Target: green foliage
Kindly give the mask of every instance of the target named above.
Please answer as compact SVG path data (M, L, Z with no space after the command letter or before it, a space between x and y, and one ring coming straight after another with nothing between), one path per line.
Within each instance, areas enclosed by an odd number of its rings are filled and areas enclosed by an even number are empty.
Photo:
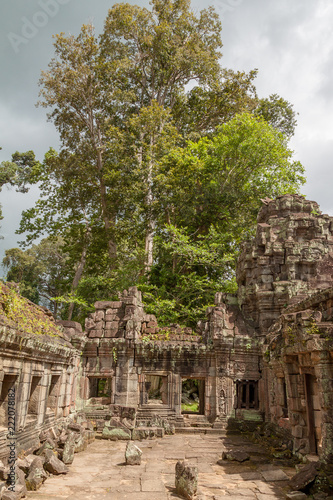
M0 165L0 193L3 185L8 184L12 186L16 186L16 191L24 193L28 192L27 184L34 183L35 176L39 169L39 163L36 159L33 151L28 151L24 153L15 152L12 156L12 161L3 161ZM2 215L1 206L0 207L0 219L3 219Z
M68 256L63 250L64 241L60 238L53 238L49 237L44 239L38 244L24 251L18 248L14 248L6 250L3 262L4 267L7 268L7 281L12 281L20 284L20 292L22 296L29 299L37 304L42 304L50 308L56 316L59 311L56 303L52 304L52 298L56 297L66 290L68 279L67 275L68 267Z
M24 298L20 296L11 288L9 288L0 282L0 308L7 319L20 329L29 334L42 334L56 337L61 335L60 331L41 310L31 304Z

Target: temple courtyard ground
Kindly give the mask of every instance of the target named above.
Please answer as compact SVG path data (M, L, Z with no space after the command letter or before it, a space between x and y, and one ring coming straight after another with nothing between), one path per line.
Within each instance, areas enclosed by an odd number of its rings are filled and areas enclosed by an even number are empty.
M284 499L288 488L288 481L295 473L294 467L283 467L273 464L261 447L248 441L243 435L205 434L177 434L159 439L135 442L143 452L141 465L132 466L124 465L126 442L122 441L95 440L86 451L76 454L69 473L63 476L50 476L38 491L28 493L28 500L54 500L58 499L79 500L87 499L92 500L108 499L113 500L168 500L180 498L175 492L175 465L178 460L187 459L192 465L197 465L199 474L197 500L219 500L231 498L235 500L267 500ZM252 459L243 463L222 461L222 465L216 463L221 459L222 451L228 449L246 451Z

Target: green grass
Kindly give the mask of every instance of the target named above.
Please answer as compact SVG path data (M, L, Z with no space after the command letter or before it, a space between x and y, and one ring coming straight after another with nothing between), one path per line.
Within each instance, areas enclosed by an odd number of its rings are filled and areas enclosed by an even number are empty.
M199 403L195 402L191 404L182 404L181 407L182 411L197 412L199 411Z

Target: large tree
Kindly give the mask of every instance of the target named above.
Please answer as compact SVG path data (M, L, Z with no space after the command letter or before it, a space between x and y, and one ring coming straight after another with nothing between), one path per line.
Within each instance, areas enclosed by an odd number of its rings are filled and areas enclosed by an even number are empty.
M58 129L61 140L60 152L49 151L33 180L41 182L42 194L35 207L24 212L20 232L28 231L27 244L44 234L61 235L71 267L66 291L89 298L98 294L112 295L117 289L150 277L151 286L171 287L178 275L182 296L194 296L194 302L206 303L216 287L232 288L232 275L239 238L251 233L259 198L296 190L302 180L300 167L291 162L287 142L295 127L295 114L290 103L276 95L261 100L257 95L254 82L257 71L244 72L225 69L220 66L221 24L212 7L194 14L188 0L152 0L150 9L124 3L114 5L109 11L101 37L96 37L92 26L83 26L78 36L56 35L55 40L55 56L41 78L41 104L49 109L49 117ZM204 291L195 297L196 288ZM73 311L73 304L69 309L69 317Z

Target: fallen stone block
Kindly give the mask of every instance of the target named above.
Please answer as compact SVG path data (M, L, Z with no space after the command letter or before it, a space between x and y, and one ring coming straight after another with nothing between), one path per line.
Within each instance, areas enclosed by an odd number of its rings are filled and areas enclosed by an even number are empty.
M45 471L43 466L44 462L43 457L37 456L31 464L29 473L26 479L26 486L29 491L37 491L46 479L47 475Z
M24 459L18 458L16 460L16 464L26 475L29 473L29 469L32 462L35 457L34 455L33 458L33 459L29 461L28 461L26 457L22 458Z
M287 493L286 497L287 499L288 500L304 500L309 497L304 493L299 491L292 491L294 492Z
M113 429L107 428L109 427L105 427L103 428L102 437L104 439L109 439L114 441L119 440L130 440L131 438L131 431L117 428Z
M47 438L39 449L37 450L36 455L41 455L43 454L45 450L54 450L56 447L56 443L52 440L49 438Z
M2 481L0 481L0 499L1 497L2 492L6 490L7 488L7 483Z
M69 468L60 460L59 460L54 452L50 450L46 450L45 453L45 458L44 469L48 472L54 475L56 475L65 474L69 472Z
M68 436L68 432L67 432L63 429L61 433L58 438L58 443L60 446L65 444L66 441Z
M264 478L267 482L284 481L288 481L289 477L285 474L285 472L280 469L275 469L271 470L267 470L261 471L261 473Z
M250 459L250 455L248 453L238 450L230 450L228 451L223 451L222 454L222 460L235 461L239 462L243 462Z
M67 428L69 432L70 431L77 432L77 433L81 433L83 431L83 427L79 424L72 422L74 423L70 423Z
M293 490L300 490L305 489L308 485L314 481L318 473L320 467L320 463L316 462L311 462L304 466L299 473L292 477L290 481L290 485Z
M77 453L83 451L87 448L88 444L88 437L87 432L83 431L82 433L77 435L76 437L75 444L74 452Z
M129 442L126 447L125 456L126 465L140 465L141 463L142 452L141 449L136 446L133 442Z
M188 462L184 461L178 461L175 468L175 481L176 493L178 494L187 500L193 500L195 497L197 492L198 478L198 470L196 466L191 466Z
M73 462L74 458L75 448L76 434L72 431L68 436L65 442L62 457L62 461L66 464L70 464Z
M5 466L1 460L0 461L0 480L2 481L6 481L8 478L8 474L9 470L8 467Z
M160 437L158 438L164 437L165 432L163 428L161 427L138 427L132 430L132 439L134 440L138 440L140 441L146 439L152 439L156 437Z
M26 489L25 485L17 484L14 486L14 490L4 489L2 490L1 495L1 499L4 500L19 500L24 497L26 496Z

